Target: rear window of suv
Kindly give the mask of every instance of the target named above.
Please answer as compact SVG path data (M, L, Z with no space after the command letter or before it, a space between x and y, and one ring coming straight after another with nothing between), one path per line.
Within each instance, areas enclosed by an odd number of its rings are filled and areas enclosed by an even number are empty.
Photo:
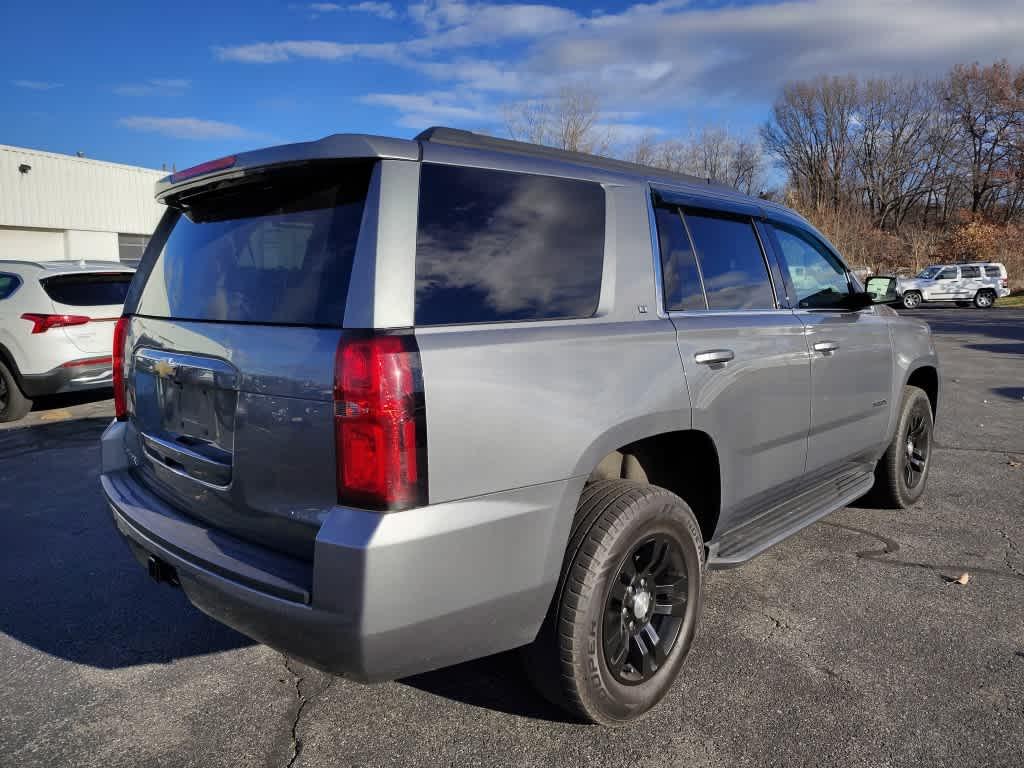
M997 266L985 266L984 269L985 275L988 277L996 277L998 278L1002 276L1001 269Z
M561 178L473 168L426 164L422 165L417 239L415 319L417 325L454 324L589 317L596 311L600 294L604 252L605 194L600 184Z
M146 259L154 248L160 249L141 293L136 311L142 315L172 319L268 324L339 326L342 321L354 254L369 183L371 163L320 163L244 177L242 182L182 200L170 231L164 223L151 243Z
M123 305L133 276L130 272L96 274L96 273L58 275L40 280L46 293L54 302L71 306L94 306Z

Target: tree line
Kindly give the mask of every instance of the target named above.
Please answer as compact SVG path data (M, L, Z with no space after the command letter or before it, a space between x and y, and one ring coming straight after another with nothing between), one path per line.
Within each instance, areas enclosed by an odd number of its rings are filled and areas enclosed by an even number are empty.
M711 178L747 193L780 199L800 211L825 232L850 259L877 269L916 269L928 262L944 259L1000 258L1018 267L1014 278L1024 278L1024 247L1018 244L1024 231L1024 69L1000 60L989 65L963 63L939 78L824 76L783 85L767 119L755 136L741 136L721 127L710 127L689 136L665 139L649 134L625 147L602 125L599 99L587 90L567 89L554 99L506 108L506 123L510 136L573 150L606 154L618 145L618 156L638 163ZM768 188L768 168L773 165L781 172L784 182Z

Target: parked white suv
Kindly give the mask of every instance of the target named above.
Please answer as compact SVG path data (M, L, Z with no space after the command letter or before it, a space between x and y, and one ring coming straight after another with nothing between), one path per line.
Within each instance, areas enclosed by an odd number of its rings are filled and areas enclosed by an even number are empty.
M134 270L118 263L102 262L60 261L39 263L0 260L0 422L19 420L31 409L32 399L45 395L112 386L111 350L115 323L120 314Z
M958 305L966 306L972 303L979 308L990 308L997 298L1010 295L1006 266L997 262L973 262L960 264L928 266L914 278L900 278L897 288L904 308L913 309L928 301L955 301Z

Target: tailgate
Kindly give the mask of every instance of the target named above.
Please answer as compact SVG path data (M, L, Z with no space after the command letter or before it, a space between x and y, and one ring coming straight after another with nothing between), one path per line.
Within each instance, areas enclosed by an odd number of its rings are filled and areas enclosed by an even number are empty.
M72 343L85 355L111 355L114 325L122 313L125 299L133 274L129 272L113 272L105 273L81 272L56 275L41 280L42 287L52 301L55 313L90 318L86 323L65 326L61 330Z
M334 364L370 171L369 163L326 164L277 171L193 195L180 210L169 210L140 267L138 297L128 300L128 396L136 478L178 510L239 537L296 556L311 558L317 529L337 500L333 396Z

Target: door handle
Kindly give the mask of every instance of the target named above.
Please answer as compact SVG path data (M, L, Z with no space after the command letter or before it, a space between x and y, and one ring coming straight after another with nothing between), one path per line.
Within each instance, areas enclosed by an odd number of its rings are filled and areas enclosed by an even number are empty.
M839 343L835 341L822 341L814 344L813 347L814 351L822 353L824 355L831 355L839 349Z
M700 352L695 354L694 358L696 363L706 365L723 365L733 360L735 356L733 351L728 349L714 349Z

